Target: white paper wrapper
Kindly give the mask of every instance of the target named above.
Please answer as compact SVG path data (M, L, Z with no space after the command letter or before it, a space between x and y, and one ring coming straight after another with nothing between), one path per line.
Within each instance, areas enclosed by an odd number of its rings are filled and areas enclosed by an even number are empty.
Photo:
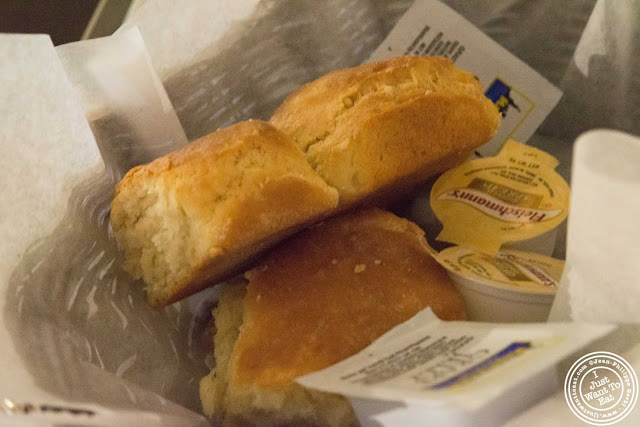
M337 0L326 4L309 0L255 1L148 0L113 38L54 48L45 36L0 36L0 140L2 197L1 214L0 321L0 396L16 403L54 403L94 409L104 423L127 424L121 417L128 411L145 411L150 424L201 424L197 394L198 379L207 372L203 331L206 320L191 313L184 302L156 312L145 303L141 287L120 270L120 254L109 234L108 211L115 180L131 167L184 144L218 128L246 118L266 118L290 91L330 70L362 63L383 40L410 1ZM530 143L549 151L561 160L561 173L568 177L572 139L595 124L639 133L637 59L640 4L599 1L589 19L594 2L570 1L559 8L551 1L500 0L492 3L452 1L445 2L564 91L566 95ZM73 420L55 412L39 415L62 422ZM207 303L192 304L207 313ZM142 40L137 36L133 26L139 26Z
M552 316L559 319L640 323L640 288L636 285L640 274L640 265L637 261L639 252L635 247L640 238L640 229L634 225L640 215L640 168L640 138L617 132L598 130L584 134L578 139L574 154L573 177L574 184L571 206L572 214L567 237L567 262L562 281L563 292L556 301Z
M188 141L160 80L154 70L143 40L136 27L107 38L77 42L61 46L56 49L59 57L83 107L110 175L119 180L132 167L149 161L185 145Z
M14 307L8 306L6 299L14 296L9 294L8 283L22 254L33 241L51 233L64 215L66 202L74 185L85 175L103 170L103 165L81 107L72 101L72 89L57 58L53 45L47 36L12 36L2 34L0 40L0 83L0 161L2 196L0 207L0 233L2 240L0 247L0 310L20 308L20 298L14 301ZM16 342L4 325L3 316L0 320L0 360L7 365L0 372L0 394L7 397L9 392L21 399L31 397L34 381L28 368L22 364L20 355L15 351ZM65 161L68 167L58 169L58 164Z
M26 246L8 253L10 270L3 272L3 335L8 333L9 359L18 359L20 367L29 373L0 383L1 395L9 400L3 406L52 404L58 402L75 402L76 407L89 404L129 411L147 411L149 419L160 419L162 413L186 423L202 423L205 419L170 401L198 411L196 384L207 369L204 362L206 345L194 342L199 325L183 303L158 311L149 308L140 285L131 286L131 280L120 268L119 252L109 234L108 212L115 182L129 167L186 144L185 137L161 84L150 66L140 36L131 31L123 36L62 47L66 75L48 37L25 36L17 40L5 35L2 45L14 68L1 75L11 79L10 100L25 126L19 128L20 118L6 114L9 121L2 127L6 145L18 159L9 183L18 201L6 215L23 216L27 207L33 213L24 219L25 228L3 227L3 238ZM117 123L112 132L96 132L107 169L103 167L85 117L98 110ZM38 213L37 206L51 197L45 212L58 213L52 218ZM97 420L120 415L97 409ZM22 390L13 386L31 378L33 385ZM32 172L23 170L30 160L40 166ZM161 126L136 132L144 122ZM34 386L55 399L33 392Z
M364 61L386 35L383 29L389 27L388 9L397 18L399 5L408 3L398 1L373 3L365 0L339 0L326 3L309 0L295 0L251 2L239 2L237 7L228 6L233 2L188 0L178 2L164 1L148 1L124 26L138 25L149 49L154 66L159 70L168 93L187 135L191 140L238 121L249 118L266 119L288 94L301 85L334 69L356 65ZM209 22L216 31L191 31L194 13L199 16L196 22ZM178 67L169 52L177 52L184 56ZM219 27L221 12L229 9L228 19ZM171 19L167 20L166 10L171 10ZM168 33L176 34L169 40ZM174 3L181 6L173 8Z
M417 425L418 419L429 419L440 425L448 418L459 418L455 425L498 425L547 394L549 388L554 389L554 364L591 341L609 333L615 326L609 325L572 323L504 324L500 325L475 322L440 322L430 309L425 309L406 322L386 333L361 352L328 368L296 379L304 386L325 391L344 394L351 398L367 398L380 401L382 407L394 403L404 408L390 411L357 409L359 418L369 422L382 421L387 425Z

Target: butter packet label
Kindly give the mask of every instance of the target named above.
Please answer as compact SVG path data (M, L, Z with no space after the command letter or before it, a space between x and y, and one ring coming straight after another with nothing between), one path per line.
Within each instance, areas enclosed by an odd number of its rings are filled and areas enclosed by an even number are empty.
M554 157L538 149L509 140L498 155L494 157L469 161L441 175L434 185L430 195L430 204L435 214L445 227L436 239L470 248L495 256L503 243L523 240L537 236L558 226L567 217L569 204L569 186L555 170L558 163Z
M509 52L445 4L436 0L416 0L383 42L370 57L368 61L376 61L407 54L431 56L444 56L450 58L459 68L474 74L483 86L486 96L496 105L503 117L500 129L490 141L478 149L478 153L483 157L491 156L498 152L508 138L513 138L522 141L527 141L555 106L561 97L562 92L525 63Z
M435 256L436 260L448 270L473 280L480 280L492 286L546 294L555 294L564 268L564 261L538 254L512 250L500 250L494 257L462 246L455 246L445 249Z
M428 307L408 321L391 330L361 352L326 369L299 378L295 381L306 387L358 398L382 400L435 407L447 405L464 410L473 410L483 407L515 386L532 388L538 374L553 367L565 357L592 341L612 331L615 326L577 323L498 324L457 321L440 321Z

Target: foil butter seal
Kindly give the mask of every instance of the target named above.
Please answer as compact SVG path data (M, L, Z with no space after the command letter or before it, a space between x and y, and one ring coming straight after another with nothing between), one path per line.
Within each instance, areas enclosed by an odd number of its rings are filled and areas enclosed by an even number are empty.
M468 247L490 255L496 255L502 244L532 238L555 228L567 217L569 204L569 187L565 180L555 171L558 161L548 153L509 139L499 154L493 157L468 161L442 175L433 186L430 196L430 204L435 214L445 227L438 236L438 240Z
M512 250L500 250L494 257L465 247L455 246L445 249L435 256L436 260L448 270L472 280L488 283L492 286L527 292L555 295L564 267L564 261L538 254Z

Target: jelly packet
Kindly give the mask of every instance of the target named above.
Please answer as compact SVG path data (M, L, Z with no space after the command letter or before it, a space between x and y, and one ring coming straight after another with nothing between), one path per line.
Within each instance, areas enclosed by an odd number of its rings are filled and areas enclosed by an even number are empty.
M452 281L464 299L468 320L492 322L543 322L547 321L564 267L564 261L538 254L502 248L494 257L462 246L453 246L433 255L435 259L446 268Z
M499 154L493 157L469 161L443 174L436 182L431 190L430 201L434 213L445 227L436 239L464 246L492 255L496 254L503 243L529 239L551 230L557 226L567 217L569 204L569 185L555 170L559 162L552 156L540 150L509 139Z
M448 270L472 280L489 280L495 286L512 290L517 290L554 295L557 291L558 286L564 267L564 261L559 260L538 254L511 250L501 250L494 257L459 246L455 246L445 249L434 257Z

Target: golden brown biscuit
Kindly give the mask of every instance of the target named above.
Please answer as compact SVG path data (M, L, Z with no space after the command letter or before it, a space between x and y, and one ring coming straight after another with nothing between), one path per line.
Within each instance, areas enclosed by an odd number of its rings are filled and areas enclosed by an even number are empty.
M326 185L307 163L304 155L291 139L266 122L246 121L215 132L149 164L133 168L117 186L111 212L114 235L125 251L125 268L135 276L143 278L146 284L150 303L158 308L240 272L255 254L292 233L303 225L329 213L337 204L337 191Z
M474 76L455 67L449 59L437 57L404 56L330 73L292 93L275 112L269 122L292 137L305 153L314 169L332 186L339 190L341 207L404 194L412 190L420 183L466 160L476 148L489 140L496 132L500 122L498 110L484 95L480 84Z
M214 314L218 330L215 339L216 369L201 381L201 398L207 415L234 421L243 420L261 424L298 424L343 425L356 421L348 401L340 396L309 390L293 382L295 378L325 368L362 350L384 333L428 306L443 320L465 319L463 302L444 270L431 256L422 232L415 224L380 210L368 210L331 219L297 235L270 252L260 266L247 273L248 285L226 288Z

